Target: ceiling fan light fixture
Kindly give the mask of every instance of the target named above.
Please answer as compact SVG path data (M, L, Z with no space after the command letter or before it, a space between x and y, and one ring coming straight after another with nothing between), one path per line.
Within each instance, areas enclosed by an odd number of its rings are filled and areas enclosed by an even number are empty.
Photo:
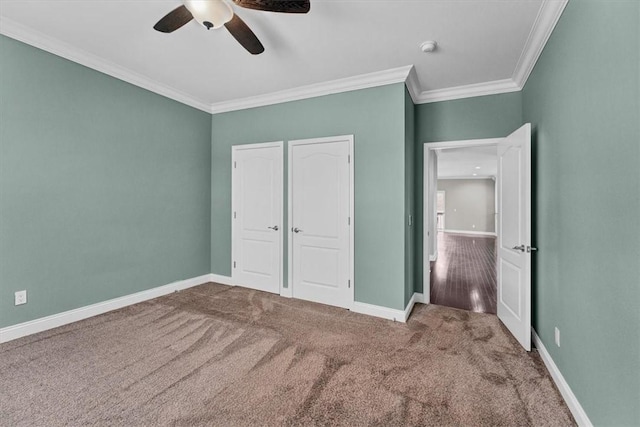
M228 3L223 0L185 0L184 4L197 22L208 29L212 28L216 29L222 27L233 18L233 11Z

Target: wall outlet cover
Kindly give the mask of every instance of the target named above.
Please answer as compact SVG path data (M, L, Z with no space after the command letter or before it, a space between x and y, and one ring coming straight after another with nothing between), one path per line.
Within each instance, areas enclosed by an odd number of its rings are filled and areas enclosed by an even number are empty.
M19 305L26 304L27 300L27 291L25 290L21 290L23 291L19 291L15 292L15 298L14 303L15 305Z
M555 344L559 347L560 347L560 332L558 328L559 327L555 327L555 332L554 336L555 340Z

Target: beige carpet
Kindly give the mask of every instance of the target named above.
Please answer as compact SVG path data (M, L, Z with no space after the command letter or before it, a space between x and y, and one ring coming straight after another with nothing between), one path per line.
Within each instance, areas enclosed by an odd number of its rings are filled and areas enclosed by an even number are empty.
M437 306L416 305L408 324L396 323L326 306L218 284L207 284L80 322L0 345L0 424L4 426L114 425L131 426L176 425L184 426L345 425L361 426L440 425L482 426L575 425L537 353L526 354L493 316Z

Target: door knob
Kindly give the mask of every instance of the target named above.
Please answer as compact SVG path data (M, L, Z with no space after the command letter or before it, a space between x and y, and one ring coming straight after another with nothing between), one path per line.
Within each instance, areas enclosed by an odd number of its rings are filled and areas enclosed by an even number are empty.
M267 227L270 229L275 230L273 231L278 231L279 228L278 225L276 225L272 227Z
M535 247L527 246L527 252L536 252L538 249Z
M520 245L519 246L515 246L511 249L522 251L520 252L525 252L525 245Z
M298 233L304 231L296 227L292 229L293 232Z

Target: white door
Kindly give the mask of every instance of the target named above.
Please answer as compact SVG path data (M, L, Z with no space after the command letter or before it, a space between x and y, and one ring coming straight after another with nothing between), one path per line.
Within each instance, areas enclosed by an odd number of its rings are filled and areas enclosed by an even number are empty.
M498 295L497 314L499 318L528 352L531 346L531 199L531 124L526 124L498 143L498 226L498 252L497 261Z
M276 293L280 291L282 258L283 150L283 143L269 143L234 146L232 150L233 169L232 174L232 251L233 255L232 276L234 284L264 291Z
M350 159L352 146L352 137L339 137L314 140L292 141L289 148L290 170L290 201L289 229L291 250L289 259L292 291L293 297L346 308L350 308L353 301L353 290L351 284L351 189L352 179Z

